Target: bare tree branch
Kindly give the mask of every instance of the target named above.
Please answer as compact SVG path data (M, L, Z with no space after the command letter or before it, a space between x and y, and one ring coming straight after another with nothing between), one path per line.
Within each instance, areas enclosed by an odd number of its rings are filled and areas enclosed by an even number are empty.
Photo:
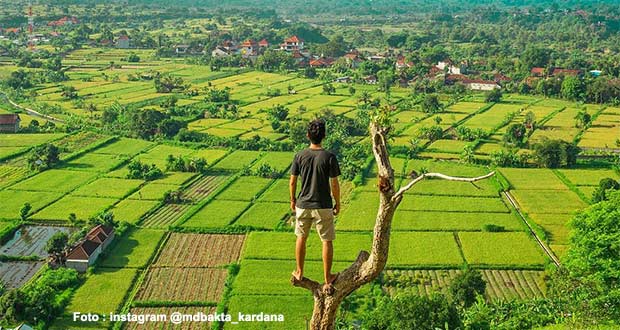
M392 198L392 200L396 200L401 198L404 193L410 189L417 183L427 178L439 178L445 180L452 181L469 182L473 182L478 181L489 178L495 174L495 170L485 175L477 177L456 177L450 176L440 173L425 173L416 178L411 181L406 185L397 191Z

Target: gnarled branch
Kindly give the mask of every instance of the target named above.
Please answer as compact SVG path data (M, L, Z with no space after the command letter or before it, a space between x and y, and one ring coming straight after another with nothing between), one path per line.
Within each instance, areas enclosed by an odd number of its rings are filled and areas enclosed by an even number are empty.
M392 198L393 202L395 200L401 199L403 194L410 189L416 184L426 178L439 178L445 180L451 181L470 182L474 182L489 178L495 174L495 170L485 175L477 177L456 177L450 176L440 173L425 173L417 177L411 181L406 185L397 191Z

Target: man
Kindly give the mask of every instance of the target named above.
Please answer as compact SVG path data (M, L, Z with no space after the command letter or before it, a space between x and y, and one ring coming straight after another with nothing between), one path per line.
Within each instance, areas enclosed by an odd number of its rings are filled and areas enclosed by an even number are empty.
M331 274L333 254L333 246L332 242L335 238L334 217L340 210L340 190L338 177L341 173L337 160L334 154L322 148L321 144L325 136L325 122L317 119L309 123L307 137L310 141L310 146L295 155L291 169L290 186L290 193L291 209L296 213L295 233L297 237L296 246L296 270L291 274L298 280L302 280L306 250L306 243L312 224L315 223L317 231L322 241L322 253L325 285L330 286L336 279L338 274ZM298 177L301 177L301 188L298 196L296 196L296 188Z

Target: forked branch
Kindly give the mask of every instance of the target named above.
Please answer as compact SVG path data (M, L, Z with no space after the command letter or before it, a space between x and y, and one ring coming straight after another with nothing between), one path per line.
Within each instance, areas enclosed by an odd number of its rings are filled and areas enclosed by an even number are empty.
M401 199L403 194L410 189L416 184L426 178L437 178L449 181L474 182L489 178L495 174L495 170L485 175L477 177L456 177L450 176L440 173L425 173L417 177L411 181L406 185L397 191L392 198L393 201Z

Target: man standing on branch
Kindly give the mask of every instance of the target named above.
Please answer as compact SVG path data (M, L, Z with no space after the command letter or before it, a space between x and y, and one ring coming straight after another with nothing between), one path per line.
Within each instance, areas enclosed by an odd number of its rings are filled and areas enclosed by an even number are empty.
M333 241L335 237L334 216L340 212L340 190L338 177L341 173L338 162L334 154L322 148L321 143L325 136L325 125L324 121L317 119L310 122L307 132L307 136L310 141L310 146L296 154L291 167L290 190L291 209L296 213L295 233L297 237L296 246L296 269L292 274L299 282L303 277L303 273L306 250L306 243L312 224L316 224L317 231L322 241L322 254L325 285L329 286L337 279L338 274L331 274L333 255ZM298 177L301 177L301 188L298 196L296 196L296 188Z

